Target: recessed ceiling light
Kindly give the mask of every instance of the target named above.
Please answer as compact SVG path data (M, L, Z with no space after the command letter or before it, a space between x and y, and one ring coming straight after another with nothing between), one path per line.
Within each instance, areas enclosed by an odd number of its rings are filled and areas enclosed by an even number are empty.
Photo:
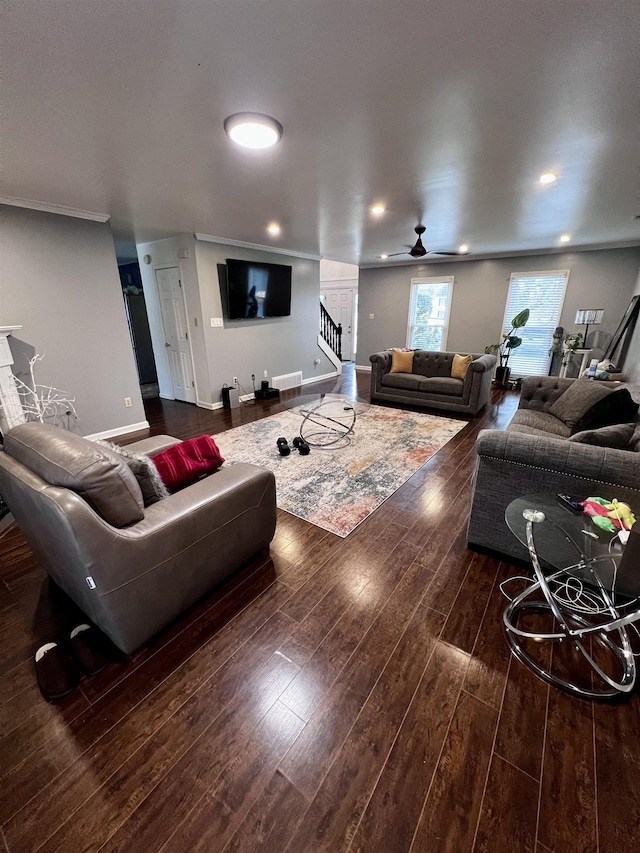
M267 148L279 142L282 137L283 131L282 125L272 117L256 113L236 113L225 119L224 128L230 139L240 146L255 149Z
M555 182L557 179L557 175L553 173L547 172L549 173L543 173L539 178L539 182L543 184L549 184Z
M571 241L571 235L569 234L564 234L559 237L559 241L562 243L567 243Z
M373 206L370 208L372 214L378 216L378 215L382 215L386 210L385 206L381 204L377 204Z
M388 258L388 254L381 254L380 257L380 259L384 259L383 260Z
M280 234L281 230L280 225L274 222L268 225L267 230L270 235L276 236Z
M459 252L464 254L469 252L469 246L465 243L464 243L459 246Z

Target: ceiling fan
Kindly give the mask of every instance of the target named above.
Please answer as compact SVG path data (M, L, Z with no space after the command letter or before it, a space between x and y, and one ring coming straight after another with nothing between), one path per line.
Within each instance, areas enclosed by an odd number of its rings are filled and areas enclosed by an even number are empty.
M428 254L447 256L457 256L467 254L467 252L458 251L454 252L427 250L423 245L421 237L426 229L424 225L419 225L414 228L417 235L417 241L412 247L407 244L408 252L399 252L388 255L385 257L392 257L407 254L414 258L421 258Z

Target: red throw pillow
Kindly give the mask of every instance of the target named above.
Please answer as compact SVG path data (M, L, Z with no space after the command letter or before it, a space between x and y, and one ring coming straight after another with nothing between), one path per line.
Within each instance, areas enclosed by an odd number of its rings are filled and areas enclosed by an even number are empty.
M201 476L212 472L218 469L224 461L214 440L207 434L185 441L155 455L153 460L163 482L169 491L173 492L197 479Z

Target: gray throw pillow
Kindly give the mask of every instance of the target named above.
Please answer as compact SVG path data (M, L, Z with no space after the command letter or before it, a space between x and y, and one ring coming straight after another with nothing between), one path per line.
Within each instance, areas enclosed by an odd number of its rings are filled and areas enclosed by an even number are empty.
M636 452L640 452L640 424L634 423L635 429L628 446L628 449Z
M123 458L136 478L141 490L145 507L169 496L169 492L161 479L156 466L152 459L144 454L136 452L104 440L98 440L96 443L114 452Z
M631 449L629 445L635 430L637 424L631 423L629 424L617 424L608 426L598 429L581 431L572 435L568 440L574 442L582 443L602 447L621 449Z
M605 383L587 379L576 379L552 405L549 409L549 413L561 420L572 429L584 415L599 401L613 392L615 388Z

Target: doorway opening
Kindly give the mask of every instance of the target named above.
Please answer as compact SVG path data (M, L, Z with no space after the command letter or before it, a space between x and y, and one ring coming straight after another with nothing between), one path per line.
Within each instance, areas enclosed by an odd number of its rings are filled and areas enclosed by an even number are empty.
M159 397L159 390L156 366L139 264L135 261L123 264L118 266L122 288L126 315L143 399Z

